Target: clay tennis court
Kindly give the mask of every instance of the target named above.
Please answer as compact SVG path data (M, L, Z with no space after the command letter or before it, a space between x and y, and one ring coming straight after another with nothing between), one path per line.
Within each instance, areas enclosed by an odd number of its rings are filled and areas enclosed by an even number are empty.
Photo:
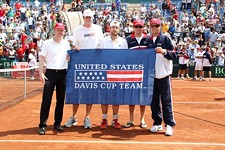
M164 149L187 150L192 149L196 150L201 149L225 149L225 79L214 78L212 82L208 81L200 82L201 81L181 80L172 79L174 107L174 113L177 124L174 130L174 135L170 137L164 136L165 130L155 134L151 133L146 129L139 128L139 106L135 110L135 127L127 129L116 130L109 126L106 130L101 130L99 126L102 118L100 105L94 105L90 117L93 125L93 129L83 129L83 121L85 110L85 105L80 105L78 112L78 125L70 128L66 128L63 133L56 132L53 128L53 122L55 102L55 96L51 108L46 135L42 136L38 135L39 114L42 92L42 85L38 80L34 81L27 81L27 98L23 100L23 87L24 83L23 79L10 79L0 78L0 84L0 150L22 150L47 149L51 150L78 149L98 150L103 149L137 150L146 149ZM128 106L121 106L119 113L119 121L123 126L129 120L128 110ZM71 105L65 105L63 123L64 124L70 116L72 108ZM145 119L149 128L152 124L150 108L146 106L146 112ZM110 106L108 120L112 118L112 111Z

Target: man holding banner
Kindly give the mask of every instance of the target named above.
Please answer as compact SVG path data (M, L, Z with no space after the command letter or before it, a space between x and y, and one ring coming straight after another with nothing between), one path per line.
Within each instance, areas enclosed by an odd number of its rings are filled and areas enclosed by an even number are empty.
M155 71L155 75L153 93L153 97L151 106L153 123L153 127L149 129L151 133L152 132L156 132L162 130L163 130L162 123L162 113L163 113L163 116L164 122L166 126L166 130L165 135L168 136L172 136L173 134L173 127L176 124L174 118L173 114L172 99L171 84L171 80L170 75L172 74L172 70L173 64L172 59L176 59L177 55L175 51L173 51L174 47L172 43L170 38L167 36L163 35L160 33L161 29L160 24L161 26L161 21L158 19L154 18L150 20L150 26L152 35L151 36L148 43L150 48L155 48L156 54ZM162 112L161 114L161 107L162 105Z
M142 105L142 106L146 105L150 106L151 104L153 93L153 88L155 72L155 58L156 54L154 48L143 50L138 50L126 49L116 50L115 48L123 47L122 46L121 40L117 41L116 40L113 44L110 35L103 40L107 40L99 46L108 48L104 49L99 50L93 49L77 51L71 50L67 52L70 57L70 61L68 65L68 69L66 83L66 104L90 104L113 105ZM103 114L107 114L107 107L105 110L103 107ZM115 107L114 114L118 113L118 108ZM108 47L114 47L112 50ZM116 118L119 116L113 116ZM117 121L118 124L118 120L113 120Z
M146 43L147 37L147 35L145 34L143 34L144 26L144 24L142 20L135 20L133 23L133 31L134 31L131 35L126 38L128 44L128 48L131 49L146 49L148 45L147 41ZM129 128L133 126L134 126L134 113L135 105L129 105L129 110L130 118L129 122L126 123L125 128ZM144 119L145 109L145 105L140 105L140 125L138 125L142 128L147 128L147 124L146 124Z
M112 21L110 24L110 35L101 39L100 38L99 44L99 48L102 49L128 49L128 46L126 40L119 36L118 35L120 28L120 23L117 21ZM118 117L119 105L112 105L113 113L113 115L112 126L117 129L121 129L121 126L119 122L118 121ZM106 104L102 104L101 106L102 110L102 114L103 120L102 120L100 128L102 129L106 129L108 125L107 119L108 105Z
M73 43L75 50L76 48L79 52L80 49L95 49L98 47L98 43L100 38L103 37L103 33L101 27L98 25L92 23L94 14L93 13L90 9L86 9L83 14L84 22L84 24L76 28L73 33L74 39ZM73 104L73 113L71 117L69 119L64 126L66 127L70 127L77 124L76 115L79 105L80 104ZM86 113L84 121L84 127L85 129L92 128L92 126L89 116L92 106L92 104L87 104L86 107Z

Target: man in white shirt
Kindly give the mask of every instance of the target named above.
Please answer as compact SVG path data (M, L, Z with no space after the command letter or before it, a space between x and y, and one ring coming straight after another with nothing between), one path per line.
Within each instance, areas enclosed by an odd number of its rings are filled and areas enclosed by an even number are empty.
M132 33L133 30L131 26L130 27L130 23L127 23L125 28L123 30L126 38L128 36Z
M34 1L35 8L38 8L40 4L41 3L37 0Z
M75 28L74 33L73 31L74 40L73 42L74 48L78 50L83 49L96 49L98 46L99 39L103 37L103 34L102 29L99 25L93 24L93 18L94 14L90 9L86 9L83 14L84 22L84 24ZM70 127L77 124L76 115L79 105L80 104L73 104L73 111L72 115L69 120L68 120L64 126L66 127ZM92 128L92 125L89 116L92 106L92 104L87 104L86 107L86 113L84 121L84 127L85 129Z
M25 21L26 17L26 8L23 4L21 8L20 7L21 17L21 21Z
M5 40L7 39L7 36L5 32L2 32L5 30L1 29L0 30L0 39L2 39L2 43L3 41L5 44Z
M218 32L216 32L215 28L212 28L212 32L210 32L209 37L209 42L210 48L214 47L216 43L216 41L219 36Z
M126 40L119 36L118 35L118 34L120 30L120 23L117 21L112 21L110 24L110 35L106 37L101 38L99 42L99 48L102 49L128 49L128 46ZM113 105L112 107L113 111L113 115L112 126L116 129L121 129L121 126L118 121L118 117L119 105ZM103 105L103 104L101 105L102 109L102 114L103 120L102 120L100 128L102 129L106 129L108 124L107 118L108 106L109 105Z
M203 48L199 48L197 53L195 57L195 60L196 64L195 65L194 76L193 80L196 80L197 78L197 74L199 71L199 80L202 81L202 77L203 63L203 57L204 51L203 53Z
M40 115L39 132L38 130L39 135L44 135L46 131L47 123L48 115L49 117L50 107L54 90L56 87L56 103L54 119L54 129L60 132L64 131L63 127L60 125L63 117L63 111L65 94L66 82L67 57L67 50L71 49L69 42L67 40L63 39L63 37L65 33L65 28L63 24L61 23L57 23L54 28L54 34L53 38L49 39L44 42L40 53L39 54L39 72L40 80L43 84L44 85L43 92L41 108ZM46 61L46 70L44 73L44 64Z
M34 19L32 16L30 16L27 18L27 22L31 33L33 31L33 27L34 23L33 25Z
M35 67L37 62L37 60L35 56L35 52L37 52L33 49L31 49L31 52L28 56L28 66L31 67ZM31 69L30 70L30 79L33 80L35 79L34 75L35 71L35 68Z
M139 10L141 15L146 13L147 11L147 10L144 4L142 4Z

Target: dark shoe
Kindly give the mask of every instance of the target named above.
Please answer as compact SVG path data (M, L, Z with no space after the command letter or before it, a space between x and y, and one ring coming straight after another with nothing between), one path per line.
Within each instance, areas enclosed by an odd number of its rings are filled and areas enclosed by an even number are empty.
M133 127L134 125L134 123L130 121L127 123L126 123L124 127L127 128Z
M38 134L40 135L44 135L46 130L46 127L42 127L40 128L39 129Z
M60 125L55 125L54 128L56 130L62 132L64 131L64 128Z

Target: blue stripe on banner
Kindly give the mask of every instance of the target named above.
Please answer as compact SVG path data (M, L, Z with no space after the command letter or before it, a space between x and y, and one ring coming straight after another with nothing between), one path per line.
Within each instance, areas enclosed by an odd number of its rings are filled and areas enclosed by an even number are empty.
M69 50L68 54L70 57L70 61L68 67L66 82L66 104L107 104L130 105L150 105L152 100L154 79L155 71L155 52L153 49L137 50L117 50L109 49L93 50L80 50L79 52L74 50Z

